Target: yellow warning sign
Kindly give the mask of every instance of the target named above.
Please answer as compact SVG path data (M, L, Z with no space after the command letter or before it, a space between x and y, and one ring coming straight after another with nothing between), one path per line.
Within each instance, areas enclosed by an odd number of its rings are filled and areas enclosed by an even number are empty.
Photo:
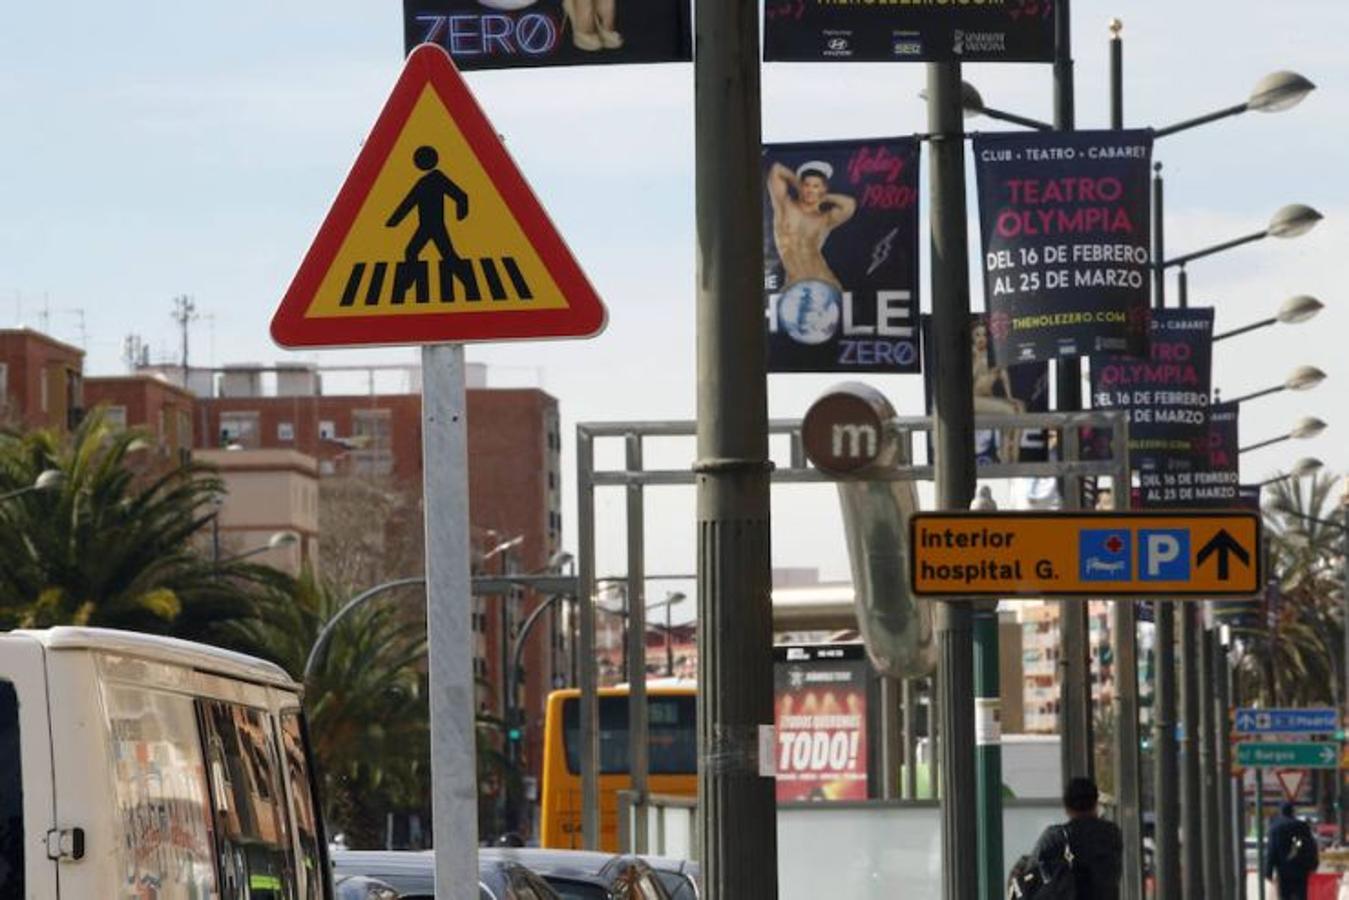
M428 46L416 49L273 320L273 335L283 346L343 346L378 343L427 343L596 334L604 324L604 308L442 48Z
M1260 519L1250 512L1098 514L1011 512L990 514L921 513L911 519L911 579L914 595L967 597L1060 596L1252 596L1261 589Z

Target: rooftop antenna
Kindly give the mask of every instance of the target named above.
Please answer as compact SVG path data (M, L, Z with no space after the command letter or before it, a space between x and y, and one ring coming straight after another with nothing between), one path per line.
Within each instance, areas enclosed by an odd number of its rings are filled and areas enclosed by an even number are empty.
M193 298L185 294L175 296L173 317L181 331L181 350L182 386L186 389L189 379L189 327L191 322L197 318L196 306Z
M83 350L88 351L88 336L86 318L86 311L82 308L69 308L61 311L77 317L80 337L80 345Z

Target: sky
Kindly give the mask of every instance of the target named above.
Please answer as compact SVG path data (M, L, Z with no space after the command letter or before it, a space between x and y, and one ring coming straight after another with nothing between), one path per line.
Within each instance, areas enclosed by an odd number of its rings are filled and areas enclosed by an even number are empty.
M172 297L188 293L203 314L190 331L194 364L312 360L331 366L417 360L409 349L288 354L271 343L266 325L402 66L400 4L393 0L233 0L229 3L140 0L115 5L76 0L65 4L20 4L8 10L0 41L0 328L26 324L86 348L91 375L123 372L123 339L139 334L156 359L178 361ZM1312 324L1268 329L1216 345L1214 382L1228 397L1272 386L1297 364L1317 365L1331 376L1318 390L1254 400L1242 412L1243 445L1285 433L1299 416L1317 415L1331 424L1320 439L1278 445L1243 456L1243 479L1267 478L1303 454L1318 457L1337 473L1349 470L1349 353L1343 258L1349 246L1349 60L1343 52L1349 8L1339 1L1077 0L1074 6L1078 126L1107 124L1107 21L1124 18L1126 124L1160 126L1242 101L1260 76L1280 68L1300 71L1320 88L1299 108L1275 115L1249 114L1161 140L1155 153L1167 176L1167 251L1173 255L1262 229L1275 208L1294 201L1316 206L1327 219L1306 238L1255 244L1191 266L1191 304L1215 306L1219 332L1268 316L1290 294L1312 294L1328 307ZM574 488L573 426L580 421L692 419L694 411L694 317L693 72L691 64L472 72L468 82L609 308L610 326L592 341L506 344L470 347L469 360L487 363L492 386L538 385L560 399L566 481ZM871 137L926 131L921 64L765 64L763 130L766 142ZM823 485L774 489L774 565L816 567L828 578L846 577L847 562L834 488ZM662 488L648 500L647 570L671 575L694 571L693 489ZM1043 119L1051 118L1051 77L1048 65L967 65L987 104ZM770 416L796 419L838 375L773 375L769 384ZM622 572L623 497L607 490L599 495L599 573ZM913 375L871 378L903 414L922 414L922 381ZM694 454L690 442L662 441L648 448L648 465L686 468ZM576 546L575 493L568 493L563 542ZM597 450L601 466L621 461L617 445ZM970 130L999 130L997 122L971 118ZM973 304L982 307L981 278L972 272Z

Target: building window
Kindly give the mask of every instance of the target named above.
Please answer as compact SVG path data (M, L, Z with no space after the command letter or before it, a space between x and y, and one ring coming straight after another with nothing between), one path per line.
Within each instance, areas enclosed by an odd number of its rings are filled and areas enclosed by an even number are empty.
M107 406L104 413L104 421L106 425L115 430L124 430L127 426L127 413L126 406Z
M220 441L223 446L236 445L255 450L259 445L259 414L255 412L227 412L220 415Z
M42 413L47 413L49 410L49 383L45 371L40 381L40 389L39 408Z
M284 442L294 442L294 427L292 422L279 422L277 426L277 440Z
M186 410L178 410L178 432L177 434L178 446L181 450L193 447L193 439L192 416L190 411Z
M385 476L393 473L393 456L391 444L392 418L391 411L387 409L364 409L353 411L352 426L352 443L356 448L351 455L354 470L359 474Z
M6 363L0 362L0 405L5 404L7 400L8 388L7 380L8 368Z
M336 432L335 423L331 420L322 420L319 424L319 436L320 440L333 440L336 436Z

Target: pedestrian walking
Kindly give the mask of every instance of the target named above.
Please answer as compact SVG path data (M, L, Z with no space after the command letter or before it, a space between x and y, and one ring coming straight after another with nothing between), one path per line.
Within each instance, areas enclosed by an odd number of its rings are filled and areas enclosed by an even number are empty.
M1083 777L1077 777L1070 780L1064 791L1063 803L1067 821L1046 827L1028 857L1023 857L1013 871L1008 897L1023 900L1119 900L1123 858L1122 832L1115 824L1099 817L1099 791L1093 780Z
M1315 837L1308 823L1297 817L1293 803L1286 802L1281 805L1279 814L1271 820L1264 869L1265 878L1273 881L1277 875L1278 900L1307 900L1309 877L1319 866L1319 853Z

